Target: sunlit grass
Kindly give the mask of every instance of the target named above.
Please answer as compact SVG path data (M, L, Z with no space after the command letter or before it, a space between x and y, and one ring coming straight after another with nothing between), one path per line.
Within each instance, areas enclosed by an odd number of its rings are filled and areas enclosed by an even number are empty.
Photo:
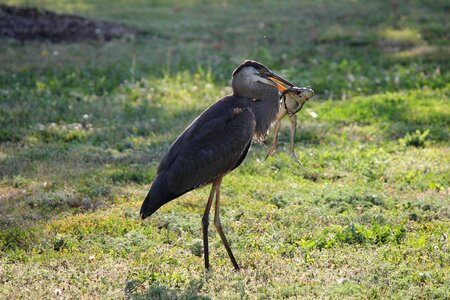
M416 30L409 28L399 29L387 28L381 32L380 35L383 38L389 40L393 42L418 44L423 43L422 37L418 30Z
M430 46L418 46L393 54L393 57L399 59L425 58L429 57L438 56L439 56L439 52L441 52L445 55L450 56L450 49L448 48L441 49L436 47Z

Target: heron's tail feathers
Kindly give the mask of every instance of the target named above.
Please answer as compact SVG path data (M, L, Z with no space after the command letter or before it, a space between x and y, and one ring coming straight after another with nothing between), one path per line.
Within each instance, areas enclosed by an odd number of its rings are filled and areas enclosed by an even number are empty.
M168 191L167 184L165 180L159 176L157 176L154 181L141 207L140 212L142 219L144 219L150 216L155 212L163 205L171 200L175 198L173 194Z

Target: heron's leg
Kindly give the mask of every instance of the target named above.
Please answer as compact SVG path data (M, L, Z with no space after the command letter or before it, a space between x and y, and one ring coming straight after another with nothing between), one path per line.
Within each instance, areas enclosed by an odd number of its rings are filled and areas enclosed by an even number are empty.
M209 215L210 211L217 185L215 182L213 182L211 190L202 220L201 225L202 223L203 238L204 250L204 254L205 268L209 270L209 258L208 239L208 235Z
M297 122L297 118L295 114L294 114L290 116L291 125L291 129L290 144L289 152L294 160L301 165L295 153L294 146L294 141L296 130Z
M220 218L220 186L222 178L221 177L216 190L215 212L214 219L214 224L219 234L228 254L235 269L238 270L240 269L239 265L238 265L229 245L226 239L222 226Z
M274 134L271 146L268 151L266 155L266 160L275 150L277 145L278 137L278 133L280 129L281 125L281 121L282 119L286 114L286 110L282 109L284 110L282 112L281 110L277 117L275 126L274 130Z

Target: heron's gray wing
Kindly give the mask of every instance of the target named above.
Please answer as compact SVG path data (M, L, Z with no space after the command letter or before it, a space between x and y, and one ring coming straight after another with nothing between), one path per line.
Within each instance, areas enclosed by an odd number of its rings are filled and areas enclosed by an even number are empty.
M207 183L238 166L245 157L253 137L255 125L255 119L252 111L246 107L238 106L222 105L221 109L211 108L209 116L201 116L178 138L162 161L157 173L166 178L169 191L176 195L180 195L197 187ZM208 110L202 115L208 115ZM221 110L220 114L215 112Z

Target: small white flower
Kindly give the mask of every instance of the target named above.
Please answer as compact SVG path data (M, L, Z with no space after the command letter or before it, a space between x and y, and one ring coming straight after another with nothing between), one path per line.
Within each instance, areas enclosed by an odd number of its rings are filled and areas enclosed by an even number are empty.
M81 117L85 120L87 120L89 117L89 115L87 114L85 114Z
M62 290L58 288L57 287L54 291L54 293L57 297L58 296L62 295Z
M400 83L400 78L398 74L396 74L394 78L394 82L396 86L397 84L397 87Z
M75 123L73 127L73 129L77 131L81 131L82 129L82 124L78 123Z
M350 74L347 74L347 80L351 82L354 82L355 81L355 77L352 73L348 73Z
M308 113L312 118L317 118L318 116L319 115L315 112L311 110L309 110Z
M92 261L96 258L92 255L90 256L89 257L89 261Z

